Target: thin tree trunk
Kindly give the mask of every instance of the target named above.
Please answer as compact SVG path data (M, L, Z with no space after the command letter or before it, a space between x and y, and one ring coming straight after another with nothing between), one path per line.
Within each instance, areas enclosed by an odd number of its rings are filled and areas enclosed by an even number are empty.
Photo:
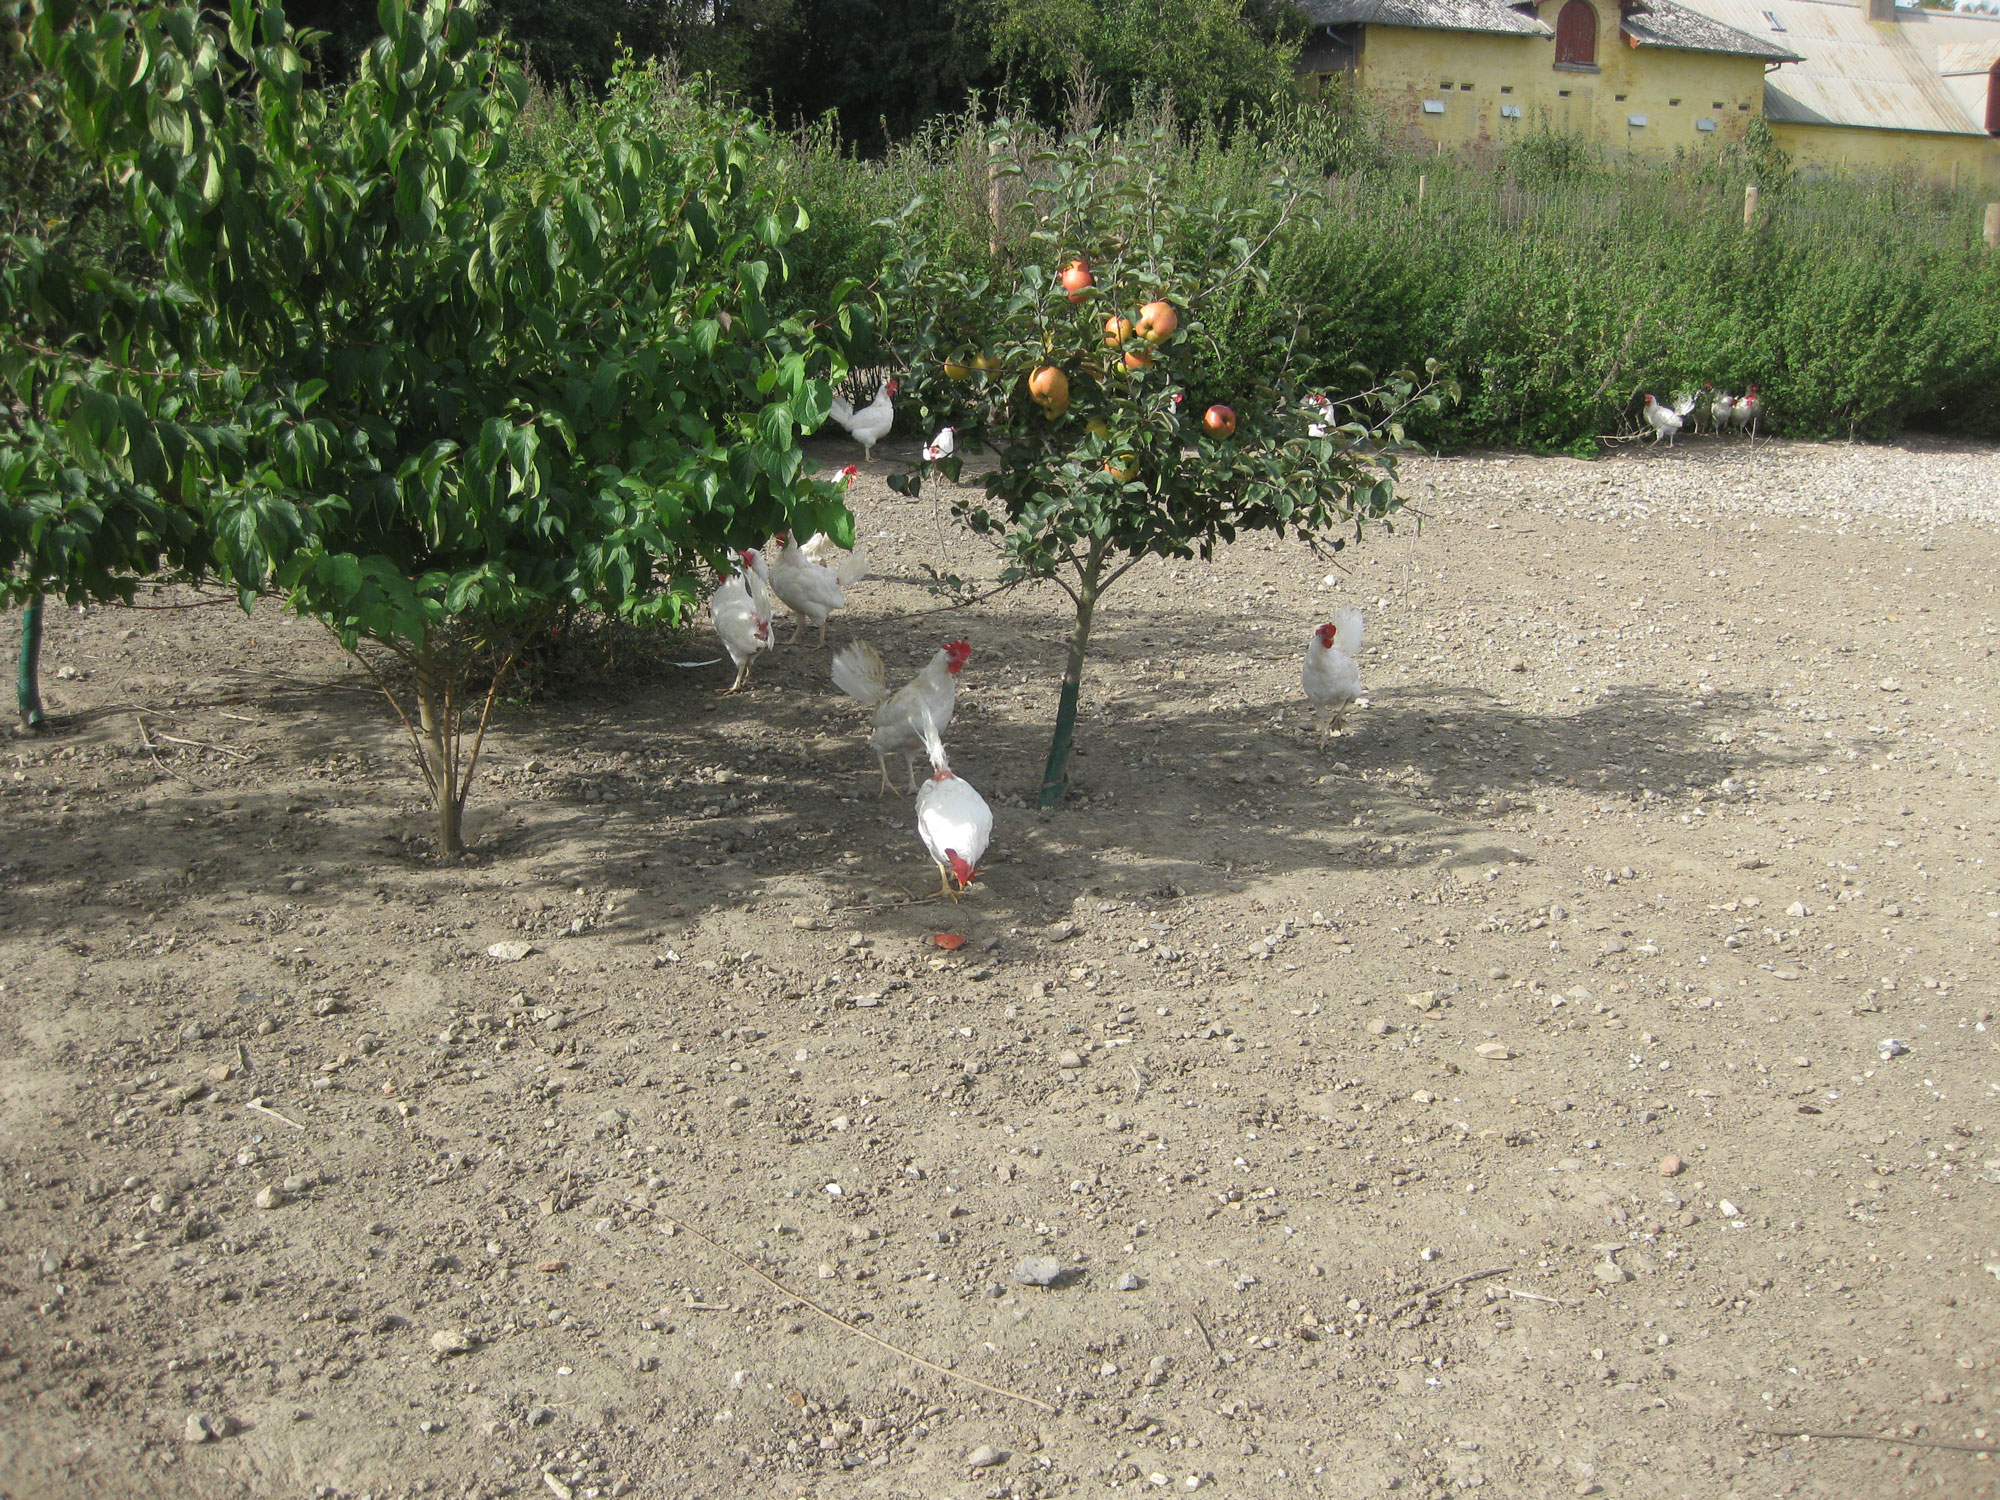
M462 852L462 798L458 795L451 743L453 702L449 683L440 680L440 666L434 645L426 639L416 658L416 693L422 749L430 774L428 779L438 820L439 856L451 859Z
M17 681L17 703L20 725L24 732L38 731L46 725L46 717L39 691L39 658L43 629L44 597L37 593L24 608Z
M1038 803L1041 808L1055 807L1066 791L1066 765L1072 749L1081 679L1101 581L1104 556L1104 545L1094 543L1085 561L1076 598L1076 621L1059 699L1058 712Z

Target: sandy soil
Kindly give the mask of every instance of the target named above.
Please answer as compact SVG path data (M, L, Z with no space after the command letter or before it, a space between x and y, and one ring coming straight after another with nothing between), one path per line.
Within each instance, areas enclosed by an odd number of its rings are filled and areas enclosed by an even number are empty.
M987 564L872 472L857 499L878 570L831 634L873 640L903 676L950 634L971 639L952 757L999 814L986 879L956 910L938 903L905 797L878 802L860 720L810 648L779 651L740 699L716 696L727 670L636 672L502 713L465 866L436 866L396 725L321 631L272 610L103 611L52 619L44 664L59 731L0 753L0 1486L8 1500L167 1496L1050 1496L1199 1489L1232 1495L1992 1496L2000 1435L2000 1031L1996 1031L1997 452L1933 444L1879 449L1693 444L1599 462L1481 457L1416 465L1426 524L1327 565L1258 540L1203 568L1142 567L1103 612L1069 808L1031 810L1066 627L1046 595L935 615L919 569ZM1335 600L1367 611L1369 705L1322 751L1297 693L1298 654ZM1016 1277L1038 1255L1064 1268L1049 1288Z

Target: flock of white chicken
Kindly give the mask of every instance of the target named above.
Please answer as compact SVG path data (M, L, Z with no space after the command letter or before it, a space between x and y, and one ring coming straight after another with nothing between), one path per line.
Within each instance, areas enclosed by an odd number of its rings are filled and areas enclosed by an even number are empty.
M1757 422L1762 413L1762 402L1757 385L1753 382L1743 396L1734 396L1705 383L1701 391L1684 393L1669 407L1657 401L1653 394L1646 394L1642 417L1653 430L1655 445L1663 439L1670 445L1691 419L1696 433L1701 432L1705 418L1709 430L1717 435L1730 430L1755 436Z
M870 741L881 771L881 796L894 790L888 766L893 755L903 758L907 792L915 794L917 834L940 874L940 894L956 899L972 884L992 836L993 812L978 791L951 770L942 738L954 712L958 676L971 656L971 645L963 640L945 643L907 684L891 692L886 664L872 645L857 640L834 654L830 671L835 686L872 713ZM798 646L808 623L817 628L819 649L827 646L827 621L833 612L846 607L846 589L867 577L866 557L840 549L823 533L802 544L790 533L779 534L775 556L754 548L735 554L735 568L710 597L711 622L737 673L725 695L744 691L756 658L775 647L774 619L781 604L796 620L790 643ZM1361 612L1345 607L1314 631L1305 648L1301 683L1324 736L1344 727L1345 713L1363 693L1358 664L1363 625ZM886 381L872 404L859 410L837 397L832 416L870 454L892 427L895 381ZM937 462L955 450L955 432L947 426L922 449L925 462ZM837 472L842 485L851 485L860 470L852 464ZM919 784L915 768L920 757L930 760L931 776Z

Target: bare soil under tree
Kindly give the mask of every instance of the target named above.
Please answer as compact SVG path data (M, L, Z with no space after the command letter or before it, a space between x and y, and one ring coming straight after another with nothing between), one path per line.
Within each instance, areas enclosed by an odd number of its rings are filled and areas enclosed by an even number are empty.
M940 615L921 567L977 573L984 554L870 474L855 499L876 570L830 633L879 646L902 681L946 638L969 638L951 761L996 804L996 845L970 898L941 904L903 796L879 801L863 716L827 680L827 652L781 647L731 699L728 668L626 672L497 710L461 866L439 867L402 727L321 630L273 610L49 611L42 683L54 730L0 750L0 1487L9 1500L161 1496L1079 1496L1188 1487L1235 1495L1991 1496L2000 1441L2000 1029L1996 1029L2000 452L1935 443L1882 448L1692 444L1598 462L1482 456L1412 466L1425 524L1328 563L1257 540L1205 566L1138 568L1098 618L1067 806L1032 808L1066 640L1067 600L1018 592ZM1366 611L1368 704L1322 749L1297 683L1306 635L1339 602ZM882 1341L1049 1409L945 1378L821 1316L804 1298ZM1016 1279L1031 1256L1061 1261L1053 1287Z

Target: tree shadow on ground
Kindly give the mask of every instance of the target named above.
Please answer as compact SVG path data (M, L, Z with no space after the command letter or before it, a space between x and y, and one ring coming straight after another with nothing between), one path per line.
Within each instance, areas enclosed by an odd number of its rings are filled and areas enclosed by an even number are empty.
M545 884L611 886L630 893L618 932L636 944L696 908L719 910L764 897L821 901L919 930L942 920L1027 924L1064 912L1083 891L1157 903L1327 871L1399 872L1435 881L1451 866L1527 860L1495 825L1560 789L1631 805L1669 801L1757 775L1773 758L1740 727L1762 702L1751 694L1666 692L1634 683L1599 692L1568 713L1539 710L1453 683L1410 683L1380 691L1329 746L1315 741L1289 656L1247 657L1217 641L1219 621L1194 609L1127 609L1105 619L1095 640L1069 802L1049 815L1033 810L1061 644L1061 621L976 606L947 614L856 617L845 634L875 642L902 681L946 638L970 637L976 648L949 737L955 766L996 804L996 849L960 916L938 899L907 794L879 798L865 714L830 685L827 650L785 647L758 664L750 694L719 696L727 668L642 677L572 701L558 695L499 716L470 817L479 838L472 869L501 865ZM116 806L26 807L3 891L58 900L98 879L140 889L154 914L217 891L281 895L302 863L351 888L432 870L415 776L325 780L301 808L298 758L213 767L214 785L198 790L161 786L157 815L139 822ZM297 740L319 756L336 747L407 769L403 730L369 686L238 672L223 691L269 721L312 721ZM1165 656L1162 641L1208 640L1204 653Z

